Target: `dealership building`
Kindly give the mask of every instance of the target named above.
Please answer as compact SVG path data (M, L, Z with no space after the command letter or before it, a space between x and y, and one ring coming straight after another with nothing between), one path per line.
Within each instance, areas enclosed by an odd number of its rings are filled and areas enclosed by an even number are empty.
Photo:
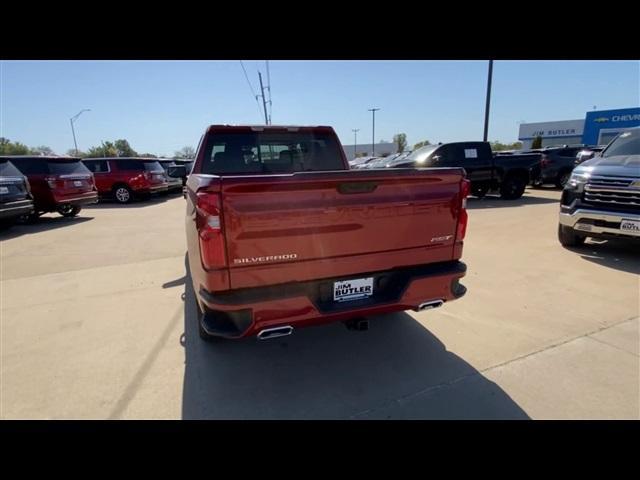
M518 139L523 143L523 149L530 148L533 141L537 136L542 137L542 146L559 145L565 144L606 145L619 133L631 127L640 126L640 107L624 108L626 109L594 111L587 112L584 119L555 121L520 124Z

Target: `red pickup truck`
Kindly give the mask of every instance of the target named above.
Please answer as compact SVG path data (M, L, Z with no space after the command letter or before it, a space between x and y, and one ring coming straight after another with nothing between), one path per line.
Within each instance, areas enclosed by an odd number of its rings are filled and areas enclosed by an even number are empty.
M199 312L198 329L203 339L245 337L255 335L261 340L290 334L295 328L337 321L349 322L366 316L410 309L417 311L436 307L465 295L466 288L458 282L466 273L466 265L460 261L467 222L466 201L470 185L462 168L350 170L341 145L332 127L241 126L213 125L203 134L185 193L187 204L186 227L189 266ZM184 174L180 165L168 174L178 177ZM368 323L357 323L363 330Z

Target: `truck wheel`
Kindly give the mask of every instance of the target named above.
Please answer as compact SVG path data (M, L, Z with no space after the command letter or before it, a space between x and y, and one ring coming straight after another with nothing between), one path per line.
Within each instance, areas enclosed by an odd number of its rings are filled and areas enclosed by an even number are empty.
M508 200L514 200L520 198L523 194L525 190L526 186L526 182L521 178L517 176L510 176L505 179L502 183L500 188L501 198Z
M0 220L0 231L9 229L9 228L13 226L15 222L15 219L4 219Z
M558 238L560 243L565 247L574 247L583 245L587 237L580 235L576 234L574 230L570 227L560 224L558 226Z
M129 187L125 185L116 185L113 190L113 195L116 201L121 204L126 204L131 202L133 198L133 193Z
M476 197L478 198L482 198L488 193L489 187L486 185L479 184L481 185L473 185L471 189L471 194Z
M27 223L32 224L36 222L42 214L42 212L38 212L34 211L24 216L24 221Z
M569 170L568 172L564 172L560 173L556 180L555 184L557 188L559 188L563 189L566 184L571 176L571 172Z
M71 218L77 216L81 210L81 207L77 206L70 205L66 204L68 205L63 205L57 208L58 213L64 217Z

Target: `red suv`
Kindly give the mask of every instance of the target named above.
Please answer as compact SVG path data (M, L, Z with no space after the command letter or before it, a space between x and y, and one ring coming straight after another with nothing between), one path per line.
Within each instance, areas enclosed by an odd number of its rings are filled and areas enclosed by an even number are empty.
M156 158L128 158L118 157L116 158L104 158L86 159L82 161L94 175L99 194L105 196L111 196L119 203L125 204L131 202L134 197L147 197L153 193L167 192L169 185L165 171Z
M82 163L79 158L50 156L13 156L9 157L2 157L9 160L27 177L34 200L34 210L29 217L36 218L46 212L57 212L66 217L74 217L80 212L83 205L97 203L98 195L92 174Z

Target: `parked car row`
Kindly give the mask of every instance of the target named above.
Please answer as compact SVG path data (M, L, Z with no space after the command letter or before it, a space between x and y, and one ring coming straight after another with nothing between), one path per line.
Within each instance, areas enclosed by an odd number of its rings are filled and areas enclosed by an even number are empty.
M168 169L178 164L184 164L186 173L190 171L193 162L150 158L100 158L82 159L73 157L51 156L30 156L0 156L0 221L3 226L10 225L20 218L34 220L46 212L57 212L66 217L73 217L78 215L84 205L97 203L100 197L109 197L120 203L126 204L137 198L144 199L155 193L165 193L173 191L182 191L186 178L173 178L168 175Z
M414 152L397 153L386 157L360 157L349 162L351 169L369 169L419 167L458 166L467 169L472 181L472 194L481 197L492 190L499 190L504 198L515 199L521 196L527 185L537 186L552 184L559 188L564 188L575 166L596 155L603 150L604 146L553 146L537 149L492 152L489 142L455 142L442 144L424 146Z
M504 199L516 199L522 196L526 187L531 181L531 170L538 161L539 155L511 155L507 157L493 153L489 142L453 142L433 145L427 145L410 152L403 152L380 159L371 159L351 167L352 169L363 168L371 169L390 168L425 168L429 167L464 168L471 183L471 194L478 197L482 197L492 190L497 190Z

